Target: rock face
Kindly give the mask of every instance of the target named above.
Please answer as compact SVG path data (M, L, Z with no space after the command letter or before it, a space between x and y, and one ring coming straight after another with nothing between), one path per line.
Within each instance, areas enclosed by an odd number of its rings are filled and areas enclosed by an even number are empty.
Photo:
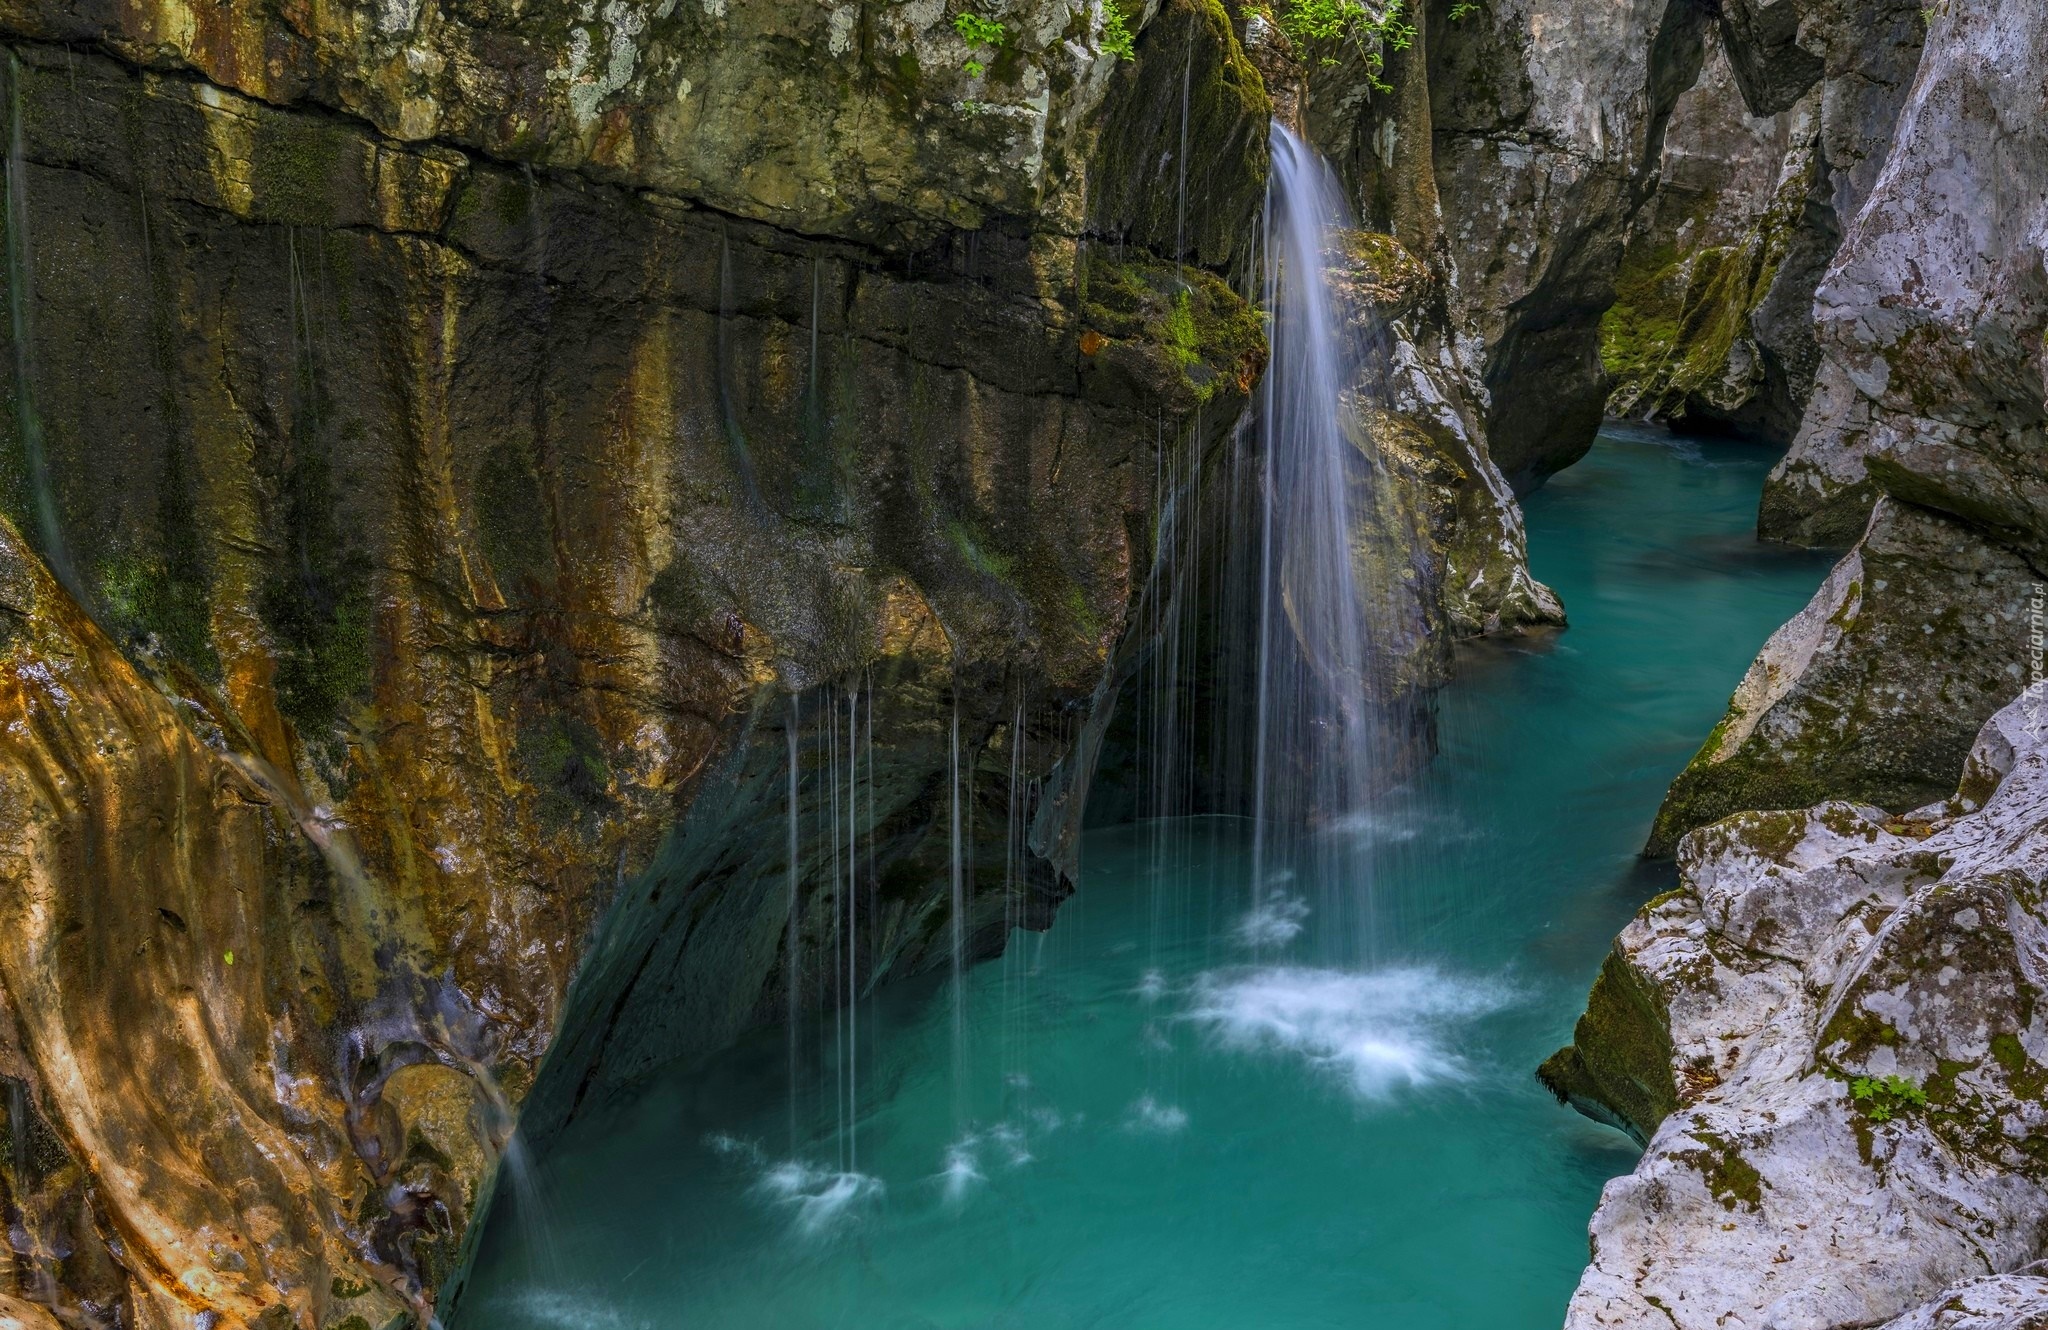
M1816 150L1817 116L1810 96L1793 109L1768 116L1751 115L1744 101L1719 33L1711 35L1701 80L1680 97L1666 135L1657 191L1635 219L1617 283L1617 301L1601 320L1602 358L1615 383L1607 405L1612 415L1663 420L1686 430L1736 430L1789 439L1809 390L1817 358L1805 305L1838 236L1824 226L1810 229L1828 237L1816 264L1805 222L1819 160Z
M1429 25L1431 106L1435 169L1446 216L1459 310L1477 332L1491 407L1487 420L1492 456L1517 487L1525 488L1581 457L1590 445L1611 387L1600 354L1600 320L1615 298L1615 279L1631 217L1649 194L1672 109L1702 68L1709 11L1681 0L1553 4L1502 0L1456 21L1439 12Z
M1618 941L1573 1044L1544 1067L1559 1096L1628 1125L1649 1143L1636 1171L1607 1185L1592 1225L1593 1259L1570 1306L1567 1327L1755 1324L1783 1327L2025 1325L2042 1304L2040 1279L1995 1279L2036 1259L2047 1220L2048 1010L2040 1002L2048 917L2039 886L2048 865L2048 701L2024 695L1985 725L1956 795L1904 817L1841 801L1798 812L1746 813L1689 836L1680 850L1681 887L1646 906Z
M1811 310L1815 291L1839 247L1845 223L1856 216L1877 183L1921 51L1924 17L1904 2L1818 0L1765 6L1737 0L1723 6L1705 73L1680 100L1667 135L1657 194L1635 221L1619 282L1620 298L1603 322L1603 355L1617 382L1610 409L1694 429L1727 430L1781 444L1792 440L1813 396L1821 358Z
M2029 679L2036 656L2028 644L2039 608L2039 576L2019 554L1946 515L1886 498L1876 509L1864 539L1837 567L1810 605L1771 637L1735 692L1728 714L1668 791L1646 852L1668 856L1685 833L1740 810L1798 807L1827 798L1848 798L1903 812L1953 787L1979 723Z
M2048 98L2036 80L2009 76L2048 58L2048 25L2033 7L1957 3L1932 10L1924 60L1899 123L1896 147L1870 189L1816 298L1817 335L1825 353L1814 399L1795 444L1766 487L1760 529L1769 537L1819 545L1853 541L1879 491L1941 509L2041 548L2040 457L2044 448L2042 348L2048 315L2042 267L2048 208L2040 182L2048 172Z
M2039 668L2030 620L2048 535L2036 497L2048 429L2041 360L2048 305L2043 263L2048 207L2048 103L2041 90L2002 76L2013 63L2048 57L2048 18L1994 7L1957 5L1939 16L1890 158L1832 268L1818 305L1827 359L1801 436L1765 491L1761 529L1766 536L1840 534L1853 521L1861 541L1806 612L1768 645L1719 728L1671 791L1651 840L1652 852L1667 852L1682 833L1740 808L1796 806L1829 797L1849 797L1903 810L1951 783L1960 769L1968 734ZM1868 423L1841 449L1818 423L1840 407ZM1819 503L1789 531L1784 504L1795 489ZM1813 467L1835 469L1824 484Z
M853 893L807 839L790 860L774 806L707 847L704 792L746 788L750 761L772 765L780 791L793 733L803 807L830 796L831 745L856 707L864 769L859 835L877 897L868 981L942 963L948 770L975 771L974 798L1039 824L1015 899L982 878L976 917L1043 923L1070 867L1061 804L1037 805L1073 731L1066 714L1094 695L1146 559L1161 436L1214 442L1242 404L1263 358L1259 322L1215 271L1174 261L1172 234L1139 216L1121 225L1119 247L1083 243L1087 150L1157 160L1156 128L1100 103L1154 104L1126 85L1201 79L1203 128L1217 153L1215 234L1241 234L1260 195L1266 102L1213 5L1171 4L1142 40L1171 58L1115 63L1091 46L1091 19L1060 4L1011 13L1003 56L969 84L950 24L935 10L915 33L837 26L773 5L590 17L485 60L478 33L544 15L224 9L201 25L138 7L0 15L8 46L8 364L5 448L0 450L8 1129L23 1146L0 1171L31 1248L14 1292L76 1315L146 1327L424 1323L556 1028L604 1027L572 1091L729 1038L802 999L809 958ZM595 925L615 898L682 919L572 1018L565 994ZM717 88L773 68L815 79L816 118L742 114L747 97L795 95L787 85ZM968 105L852 77L850 52L907 76L920 56ZM715 135L665 119L723 97L723 134L827 134L823 147ZM603 1013L676 994L676 1018L611 1034ZM1001 862L1002 815L963 818Z
M789 7L774 0L684 0L563 4L476 0L443 6L408 3L342 3L289 11L238 2L200 13L176 3L113 4L102 0L15 0L0 11L7 32L42 42L105 47L132 65L186 72L269 105L314 104L345 113L399 143L434 142L501 160L572 170L590 180L641 187L809 235L826 234L899 248L995 218L1053 214L1057 229L1074 230L1091 113L1116 62L1097 45L1102 12L1069 0L1029 0L1002 8L1000 44L970 46L938 6L866 7L853 2Z

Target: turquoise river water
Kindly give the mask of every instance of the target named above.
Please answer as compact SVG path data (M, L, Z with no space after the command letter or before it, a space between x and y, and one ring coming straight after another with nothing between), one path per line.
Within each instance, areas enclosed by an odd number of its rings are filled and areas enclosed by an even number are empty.
M462 1328L652 1330L1516 1330L1557 1325L1586 1256L1585 1227L1604 1180L1632 1166L1633 1143L1558 1106L1532 1077L1537 1062L1565 1041L1612 935L1672 871L1636 858L1663 789L1714 723L1754 651L1819 585L1826 561L1757 544L1754 506L1771 455L1745 446L1618 428L1526 503L1533 569L1562 595L1573 622L1561 636L1470 649L1442 702L1438 762L1370 824L1327 833L1369 838L1377 959L1367 968L1319 944L1314 891L1275 870L1255 908L1248 897L1249 834L1242 823L1208 820L1091 832L1079 891L1046 935L1018 934L1006 956L969 972L957 1039L954 1002L929 991L885 995L864 1010L857 1110L848 1121L832 1089L789 1098L783 1038L772 1032L576 1127L540 1162L534 1185L494 1212L462 1310Z

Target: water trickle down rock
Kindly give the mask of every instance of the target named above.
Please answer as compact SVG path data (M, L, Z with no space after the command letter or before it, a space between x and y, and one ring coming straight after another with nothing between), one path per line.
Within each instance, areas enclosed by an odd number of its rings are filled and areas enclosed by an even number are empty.
M490 1163L562 1019L568 983L608 902L658 893L700 791L745 766L756 712L860 678L893 689L873 716L878 819L895 874L876 949L892 974L933 963L928 781L946 765L923 731L959 694L983 798L1003 807L1015 677L1033 682L1035 782L1060 755L1124 625L1160 431L1227 428L1259 365L1257 324L1215 272L1191 266L1193 339L1170 337L1175 265L1156 250L1130 253L1127 326L1085 351L1080 313L1082 149L1125 128L1089 114L1109 78L1142 76L1067 38L1068 5L1012 12L1017 57L968 90L950 26L877 36L864 50L901 79L929 55L930 93L893 111L933 130L875 147L929 154L836 201L810 187L847 179L838 155L778 157L820 167L786 207L701 181L692 196L842 235L800 235L641 187L682 178L605 128L681 112L637 103L632 44L668 31L593 15L563 38L603 36L593 139L543 78L444 92L485 76L461 52L493 23L541 23L495 11L323 12L348 30L278 33L263 63L242 60L262 23L241 10L201 33L131 10L155 67L20 41L40 412L61 528L76 550L81 606L60 595L13 532L33 516L12 436L0 470L12 572L5 650L20 746L6 765L38 889L5 990L24 1035L14 1075L65 1150L9 1183L50 1194L50 1227L119 1233L119 1250L78 1245L28 1297L317 1326L426 1310L456 1267ZM677 973L642 964L650 1001L676 981L720 999L675 1037L612 1042L614 1073L714 1044L785 1009L773 947L693 951ZM676 883L662 903L785 932L781 848L742 824L723 876ZM677 15L728 75L762 68L752 43L809 42L811 15L740 4ZM1072 866L1071 791L1036 812L1027 921L1042 926ZM39 10L11 26L132 54L130 33ZM890 82L841 83L827 14L816 30L821 99L888 97ZM1236 91L1239 138L1264 141L1256 78ZM991 883L971 936L999 946L1006 903ZM730 127L802 137L815 125L788 116ZM219 83L166 71L181 51ZM1218 199L1258 196L1219 170ZM477 148L503 150L544 163L522 171ZM1046 61L1072 63L1039 98Z

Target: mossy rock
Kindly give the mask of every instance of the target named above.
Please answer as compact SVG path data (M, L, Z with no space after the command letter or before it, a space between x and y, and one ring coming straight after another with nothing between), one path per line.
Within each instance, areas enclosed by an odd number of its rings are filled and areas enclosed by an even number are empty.
M1153 387L1166 397L1191 397L1194 404L1205 403L1221 394L1247 395L1266 364L1267 344L1263 318L1218 276L1201 269L1161 263L1147 258L1119 258L1108 246L1090 245L1079 268L1079 291L1084 329L1080 348L1086 361L1099 361L1114 344L1137 349L1165 373L1155 373ZM1110 357L1131 368L1128 357Z
M1390 321L1410 316L1438 291L1436 279L1427 266L1389 234L1360 230L1341 230L1334 235L1326 259L1336 289L1352 310Z
M1659 990L1631 965L1619 947L1609 953L1590 993L1587 1009L1575 1026L1573 1042L1547 1059L1538 1070L1538 1077L1561 1102L1593 1118L1619 1127L1645 1144L1667 1116L1681 1105L1667 1010Z
M1218 0L1167 0L1138 37L1136 59L1121 66L1100 113L1102 129L1089 171L1088 229L1091 234L1219 270L1235 262L1262 206L1268 163L1267 139L1272 107L1260 75L1241 48L1228 15Z

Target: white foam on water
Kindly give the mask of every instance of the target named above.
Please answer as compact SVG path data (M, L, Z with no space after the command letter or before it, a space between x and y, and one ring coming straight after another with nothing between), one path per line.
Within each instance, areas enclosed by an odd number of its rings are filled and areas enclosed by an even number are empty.
M1274 892L1252 908L1238 923L1235 934L1241 944L1254 950L1286 945L1299 935L1310 912L1307 902L1301 898Z
M1038 1128L1043 1132L1048 1133L1059 1130L1068 1121L1058 1110L1048 1107L1036 1107L1028 1110L1029 1115ZM1074 1122L1082 1121L1083 1115L1076 1114Z
M978 1137L970 1136L947 1147L942 1168L938 1177L947 1203L955 1205L961 1204L972 1189L986 1181L986 1176L979 1170L976 1152Z
M1332 831L1341 836L1362 841L1384 843L1404 843L1418 838L1425 828L1415 814L1374 809L1355 811L1333 819L1330 825Z
M798 1160L786 1160L767 1167L754 1189L771 1202L794 1210L793 1229L807 1238L825 1235L860 1217L861 1212L884 1195L885 1187L880 1179L866 1174L823 1169Z
M704 1144L715 1153L727 1158L734 1158L758 1167L765 1167L767 1162L764 1153L758 1143L752 1140L738 1137L726 1132L713 1132L704 1137Z
M1188 1113L1176 1106L1162 1103L1147 1093L1133 1103L1127 1122L1131 1129L1166 1134L1177 1133L1188 1126Z
M518 1297L517 1302L527 1321L565 1330L655 1330L652 1322L629 1315L605 1303L595 1291L548 1288L528 1291Z
M1024 1130L1013 1123L1001 1122L987 1132L988 1143L1005 1157L1011 1167L1019 1167L1032 1161L1034 1157L1029 1147Z
M1154 1002L1164 996L1167 990L1167 984L1163 972L1158 969L1147 969L1142 976L1136 990L1137 995L1146 1002Z
M1186 1018L1206 1027L1225 1047L1296 1055L1337 1076L1362 1099L1380 1100L1406 1089L1466 1079L1470 1071L1455 1049L1466 1042L1464 1027L1475 1019L1509 1005L1515 994L1504 984L1445 975L1430 967L1413 967L1361 973L1303 967L1287 966L1204 973L1198 980Z
M1006 1120L981 1131L966 1135L946 1148L939 1173L934 1176L949 1204L959 1204L977 1187L987 1181L986 1167L999 1164L1015 1170L1033 1162L1036 1157L1031 1145L1029 1125ZM1030 1121L1042 1134L1058 1129L1064 1121L1056 1111L1048 1109L1029 1110Z

